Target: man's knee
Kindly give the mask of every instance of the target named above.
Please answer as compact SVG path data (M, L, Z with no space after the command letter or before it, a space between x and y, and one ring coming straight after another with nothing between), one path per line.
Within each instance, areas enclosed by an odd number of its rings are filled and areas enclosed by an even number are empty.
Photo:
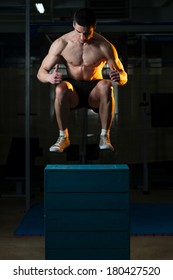
M55 102L57 102L61 104L64 101L62 100L67 100L65 99L69 100L69 98L67 96L69 95L67 94L72 92L72 88L67 84L69 83L67 83L63 81L64 82L62 82L56 86L55 91Z
M101 80L98 84L98 87L100 92L111 91L112 91L112 82L110 80L106 80L105 79Z
M102 80L101 82L100 80L98 87L100 95L101 96L106 96L107 98L111 98L113 95L113 89L112 82L109 80Z
M67 94L70 89L67 83L65 82L61 82L60 84L56 85L55 92L57 97L58 94L59 96L60 94L60 96L65 94L66 92Z

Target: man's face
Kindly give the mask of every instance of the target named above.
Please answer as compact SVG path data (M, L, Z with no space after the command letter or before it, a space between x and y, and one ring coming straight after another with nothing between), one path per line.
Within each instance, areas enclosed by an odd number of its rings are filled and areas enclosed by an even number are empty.
M80 43L83 44L87 42L88 41L93 38L95 27L92 26L88 27L81 26L76 23L74 23L73 26L76 33L77 38Z

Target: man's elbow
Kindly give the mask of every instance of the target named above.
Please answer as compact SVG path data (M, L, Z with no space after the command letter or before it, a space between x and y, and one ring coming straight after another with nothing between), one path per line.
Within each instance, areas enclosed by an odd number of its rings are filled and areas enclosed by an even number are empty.
M37 74L37 78L40 82L44 82L40 69Z
M122 76L121 74L120 81L119 80L118 85L122 86L126 84L128 80L128 76L126 72L124 72Z
M40 71L38 71L37 74L37 78L40 82L41 80L40 75Z

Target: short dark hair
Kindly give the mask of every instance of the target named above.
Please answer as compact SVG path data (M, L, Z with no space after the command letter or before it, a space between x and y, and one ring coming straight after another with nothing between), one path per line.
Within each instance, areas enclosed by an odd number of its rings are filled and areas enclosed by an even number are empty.
M82 26L87 26L87 27L91 26L95 26L96 22L96 18L94 13L91 9L87 8L83 8L79 9L75 12L74 17L74 23L76 23Z

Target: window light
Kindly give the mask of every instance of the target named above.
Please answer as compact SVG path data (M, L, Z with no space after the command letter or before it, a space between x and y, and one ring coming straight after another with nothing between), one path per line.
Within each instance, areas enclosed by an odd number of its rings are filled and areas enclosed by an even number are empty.
M42 3L35 3L36 9L37 9L40 14L41 12L41 14L45 12L45 9Z

